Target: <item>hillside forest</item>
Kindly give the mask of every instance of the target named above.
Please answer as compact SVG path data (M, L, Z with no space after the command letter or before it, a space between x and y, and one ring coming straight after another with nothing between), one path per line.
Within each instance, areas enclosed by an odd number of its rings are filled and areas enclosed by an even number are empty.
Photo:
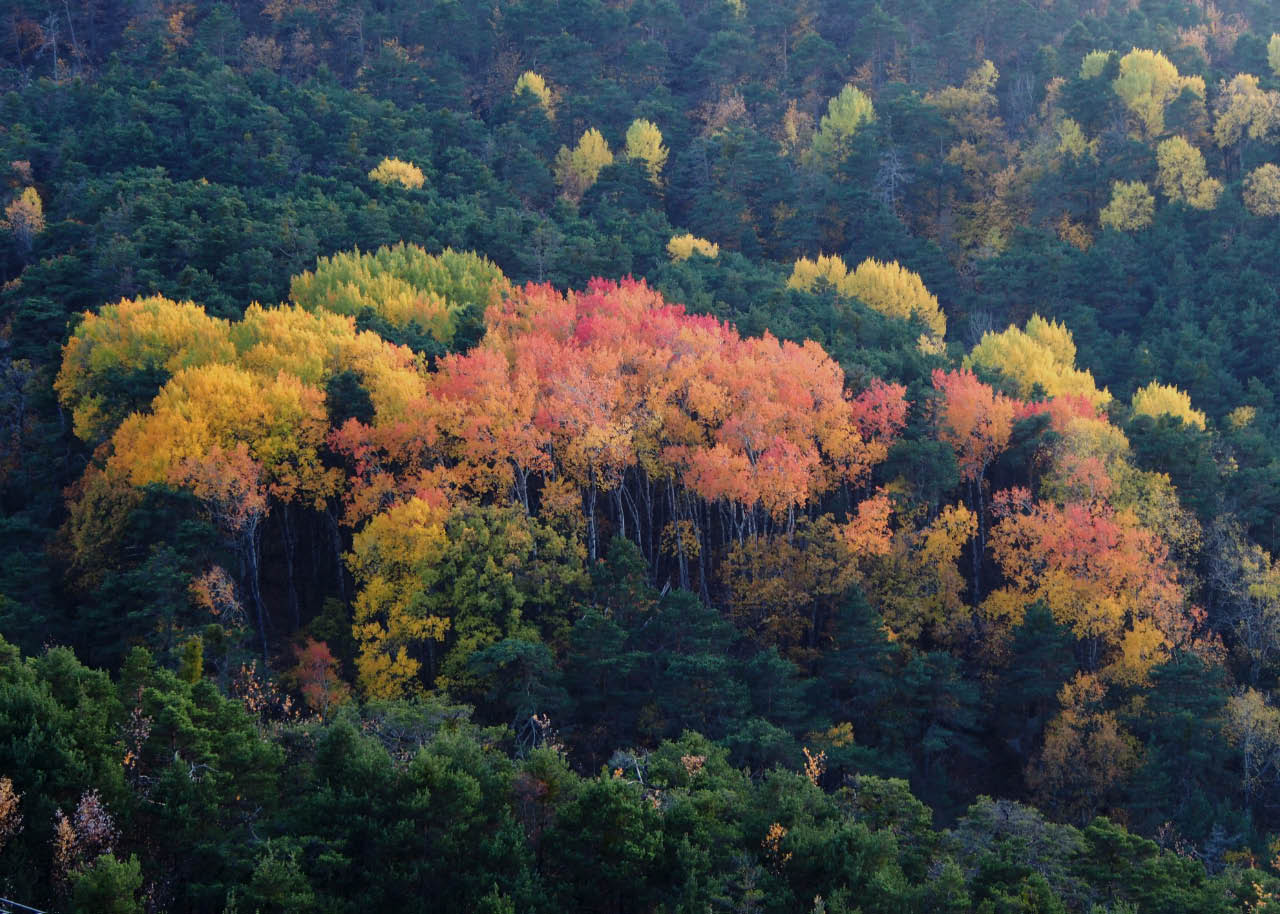
M225 0L9 0L0 24L0 897L44 911L115 914L393 911L888 914L1264 914L1280 908L1280 6L1262 0L420 0Z

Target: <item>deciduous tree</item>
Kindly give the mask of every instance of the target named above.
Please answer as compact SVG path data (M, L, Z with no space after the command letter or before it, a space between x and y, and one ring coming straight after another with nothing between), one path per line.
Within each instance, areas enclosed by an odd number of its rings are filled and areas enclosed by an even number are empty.
M1246 207L1256 216L1268 218L1280 215L1280 166L1270 163L1265 163L1248 174L1245 179L1243 196Z
M625 158L640 161L644 166L653 184L659 184L661 180L661 173L667 161L668 149L664 144L661 132L653 122L645 119L635 119L628 128L625 139Z
M5 219L2 226L12 235L21 255L25 256L31 252L35 237L45 230L45 219L42 201L35 187L26 187L5 208Z
M1147 185L1142 182L1117 182L1112 183L1112 200L1100 211L1099 220L1102 226L1116 229L1120 231L1134 231L1142 229L1151 224L1154 214L1155 201Z
M1107 391L1098 389L1090 372L1075 368L1076 347L1070 332L1063 324L1033 315L1022 329L1012 326L1001 332L987 332L965 360L965 366L999 372L1014 383L1019 396L1029 399L1037 391L1054 399L1084 397L1094 408L1106 405L1112 398ZM1071 402L1063 399L1064 406Z
M574 149L562 146L555 159L554 170L557 181L568 199L576 201L594 184L602 168L613 163L614 158L607 142L597 128L590 128L583 133Z
M386 157L367 176L372 180L383 185L396 185L413 190L421 189L425 182L425 177L421 170L411 162L404 161L393 157Z
M672 260L677 261L687 260L696 253L704 257L713 259L717 257L719 252L719 246L707 240L688 234L672 236L667 245L667 251Z
M850 141L866 125L875 121L875 112L871 99L861 90L851 84L846 86L828 102L827 113L821 118L810 149L810 155L813 160L828 167L834 167L848 155Z
M554 117L554 100L553 93L543 76L530 70L522 73L518 78L513 89L513 95L517 96L525 92L530 93L536 100L538 104L549 117Z
M1158 183L1163 193L1173 202L1181 202L1195 209L1206 210L1215 207L1222 188L1220 181L1209 176L1202 153L1181 137L1173 137L1161 142L1157 148Z
M1204 413L1193 408L1188 394L1171 385L1164 385L1152 380L1151 383L1135 392L1130 405L1135 416L1142 415L1153 417L1168 415L1181 419L1184 424L1204 430L1206 426L1206 417Z
M1165 132L1165 113L1170 103L1186 89L1203 102L1206 93L1203 78L1196 76L1181 76L1173 63L1160 52L1135 48L1120 59L1120 72L1113 84L1114 90L1134 115L1148 139L1157 137Z
M1257 76L1241 73L1221 85L1214 109L1216 118L1213 131L1215 142L1224 149L1236 146L1244 139L1265 140L1280 124L1280 93L1261 89Z

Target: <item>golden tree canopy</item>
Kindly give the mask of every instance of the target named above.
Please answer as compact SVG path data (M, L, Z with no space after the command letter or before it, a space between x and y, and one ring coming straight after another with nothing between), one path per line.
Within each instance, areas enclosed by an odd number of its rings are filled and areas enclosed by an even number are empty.
M840 93L829 101L827 112L821 119L811 147L811 154L815 159L825 162L836 162L846 154L848 143L862 127L875 120L875 112L871 99L861 90L851 84L845 86Z
M1157 137L1165 132L1164 115L1169 104L1187 89L1203 100L1205 96L1205 86L1202 77L1184 77L1179 74L1175 65L1160 52L1135 48L1120 59L1120 73L1113 83L1113 88L1140 123L1148 137Z
M551 90L542 76L534 71L530 70L522 73L518 78L513 89L513 96L519 96L523 91L532 94L540 106L548 116L553 116L554 98Z
M1079 75L1081 79L1093 79L1101 75L1110 59L1112 52L1098 50L1094 50L1085 55L1080 66Z
M356 317L369 310L394 326L404 328L413 323L442 343L452 341L459 313L468 309L482 312L508 284L501 271L486 258L470 252L456 252L447 248L439 255L430 254L421 247L403 242L368 253L356 250L319 258L315 271L307 271L293 278L290 289L290 299L309 311L324 310Z
M1194 209L1207 210L1214 208L1222 189L1221 182L1209 176L1203 154L1179 135L1161 142L1157 148L1158 182L1161 190L1171 201L1184 203Z
M687 233L683 235L672 236L667 245L667 251L672 260L679 261L687 260L695 254L705 257L714 259L718 256L719 248L717 244Z
M379 165L369 172L369 178L380 184L389 185L397 184L408 189L420 189L425 184L425 177L420 169L412 163L395 158L384 158Z
M915 315L926 324L931 335L939 340L946 333L946 319L935 296L928 291L919 275L903 267L895 261L883 262L873 259L866 259L850 272L841 257L834 255L819 255L815 260L800 258L795 264L787 287L810 292L820 280L827 282L842 296L858 298L874 310L892 317L908 319Z
M1188 394L1171 385L1164 385L1154 381L1134 393L1132 401L1132 410L1135 415L1146 415L1154 418L1163 415L1170 415L1181 419L1185 425L1194 426L1202 430L1206 428L1206 417L1204 413L1193 408Z
M935 337L940 338L946 334L946 318L935 296L928 291L919 275L903 267L895 261L883 262L868 258L844 279L841 292L860 299L875 310L888 315L905 319L914 316L920 318Z
M625 141L625 152L626 158L643 162L652 182L657 184L668 157L668 149L663 143L663 137L657 126L647 119L635 119L628 128Z
M1109 204L1101 210L1099 220L1102 226L1124 231L1132 231L1144 228L1151 224L1154 215L1155 201L1147 185L1142 182L1117 182L1112 185L1112 198Z
M29 251L35 237L45 230L45 220L41 198L34 187L27 187L5 207L5 219L2 224L14 237L24 252Z
M1243 138L1264 139L1280 125L1280 93L1262 90L1256 76L1242 73L1223 83L1214 105L1215 121L1213 132L1214 138L1218 145L1225 148L1239 143Z
M1064 325L1033 315L1023 330L1013 326L1000 333L988 332L965 360L966 367L976 367L999 372L1016 383L1018 395L1028 399L1038 388L1045 396L1054 397L1069 395L1083 396L1095 407L1105 406L1112 397L1105 389L1099 391L1089 371L1075 369L1076 348L1070 332Z
M1253 215L1264 217L1273 217L1280 214L1280 167L1270 163L1266 163L1249 173L1244 182L1243 198L1246 206Z
M824 280L839 292L849 271L842 258L837 255L820 255L814 260L801 257L794 265L792 274L787 283L787 287L804 291L811 291L820 280Z
M590 128L584 132L575 148L571 150L562 146L557 154L553 169L557 180L566 196L576 201L591 187L604 167L613 163L614 158L607 142L598 129Z

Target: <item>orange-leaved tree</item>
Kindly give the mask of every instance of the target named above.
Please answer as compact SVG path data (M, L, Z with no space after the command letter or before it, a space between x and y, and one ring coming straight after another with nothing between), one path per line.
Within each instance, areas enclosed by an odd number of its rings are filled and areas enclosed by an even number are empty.
M948 372L936 368L932 375L933 386L941 395L937 413L939 438L955 450L962 478L969 484L972 495L976 522L976 539L972 552L972 595L975 603L981 599L981 567L985 549L985 475L991 463L1008 445L1020 404L982 382L968 369Z

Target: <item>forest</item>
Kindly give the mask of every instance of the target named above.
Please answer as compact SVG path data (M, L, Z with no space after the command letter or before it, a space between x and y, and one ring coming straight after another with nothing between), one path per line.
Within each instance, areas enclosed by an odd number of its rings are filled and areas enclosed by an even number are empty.
M418 911L805 914L1264 914L1280 910L1280 5L1262 0L356 0L10 0L0 17L0 907L94 914Z

